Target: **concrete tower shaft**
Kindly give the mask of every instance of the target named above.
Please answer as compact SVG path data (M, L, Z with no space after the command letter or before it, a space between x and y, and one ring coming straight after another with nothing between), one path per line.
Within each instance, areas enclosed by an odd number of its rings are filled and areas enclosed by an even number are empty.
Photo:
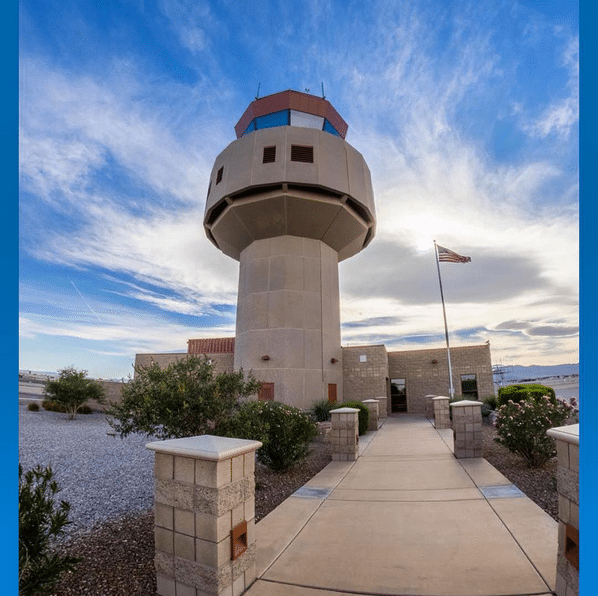
M240 269L234 368L251 370L277 400L308 408L314 401L335 395L342 399L342 374L338 277L338 262L357 253L370 243L375 233L375 208L370 172L361 154L344 140L347 126L327 100L294 91L287 91L252 102L236 127L238 137L216 159L211 175L203 226L209 239L227 255L240 261Z

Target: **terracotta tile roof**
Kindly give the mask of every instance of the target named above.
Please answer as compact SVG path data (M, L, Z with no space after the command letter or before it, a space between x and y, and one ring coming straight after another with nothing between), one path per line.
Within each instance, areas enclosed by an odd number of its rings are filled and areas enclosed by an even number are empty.
M188 354L203 354L234 353L235 337L229 337L227 338L189 339L188 341Z

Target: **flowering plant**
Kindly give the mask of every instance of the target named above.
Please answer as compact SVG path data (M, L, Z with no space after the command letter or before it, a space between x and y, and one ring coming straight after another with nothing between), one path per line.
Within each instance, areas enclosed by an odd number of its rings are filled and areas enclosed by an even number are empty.
M572 399L570 404L550 396L543 396L539 398L531 398L515 403L511 400L499 408L495 423L497 434L496 441L508 448L511 452L520 454L526 461L530 467L540 467L547 461L556 454L555 441L545 433L548 429L565 424L568 419L577 413L576 401Z

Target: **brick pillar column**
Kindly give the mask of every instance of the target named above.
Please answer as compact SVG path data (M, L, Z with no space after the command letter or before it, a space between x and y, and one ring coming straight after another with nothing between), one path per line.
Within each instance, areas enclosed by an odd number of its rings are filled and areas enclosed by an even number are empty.
M332 458L333 461L357 461L359 446L358 417L359 410L354 408L341 408L330 411L332 427L330 435L333 449Z
M548 430L547 434L556 440L558 464L557 475L557 489L559 501L559 522L557 568L557 575L555 592L557 596L577 596L579 592L579 424L559 427Z
M432 394L430 394L425 396L425 413L426 417L430 420L434 420L434 402L431 400L436 396Z
M368 431L377 431L379 427L379 403L377 399L371 399L361 402L368 406L369 416L369 422Z
M449 397L439 396L432 399L434 410L434 422L435 428L440 429L450 428Z
M454 436L454 454L456 458L479 458L483 457L483 442L482 429L481 402L468 400L463 400L450 404L452 411L452 424Z
M387 418L388 414L388 404L387 406L388 398L385 396L378 396L373 399L376 399L379 403L379 420L383 420Z
M254 527L255 509L255 451L261 446L261 442L204 435L200 436L147 443L147 447L155 452L155 565L157 576L157 595L165 596L239 595L256 579L255 563L256 547Z

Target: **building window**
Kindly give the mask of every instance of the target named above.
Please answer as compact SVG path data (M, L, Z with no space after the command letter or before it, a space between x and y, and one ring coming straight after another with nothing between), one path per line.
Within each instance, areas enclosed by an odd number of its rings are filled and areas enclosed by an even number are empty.
M359 356L359 360L361 363L366 362L367 362L367 355L363 354Z
M223 173L223 167L222 167L218 170L216 180L216 184L218 184L222 181Z
M275 162L276 154L276 146L271 146L267 147L264 147L263 152L263 163L273 163Z
M461 380L461 392L464 398L468 399L477 400L478 398L477 380L475 374L464 374L460 376Z
M274 383L269 383L265 382L261 384L261 386L258 395L258 399L261 401L274 401Z
M313 146L307 146L291 145L291 161L306 163L313 163Z

